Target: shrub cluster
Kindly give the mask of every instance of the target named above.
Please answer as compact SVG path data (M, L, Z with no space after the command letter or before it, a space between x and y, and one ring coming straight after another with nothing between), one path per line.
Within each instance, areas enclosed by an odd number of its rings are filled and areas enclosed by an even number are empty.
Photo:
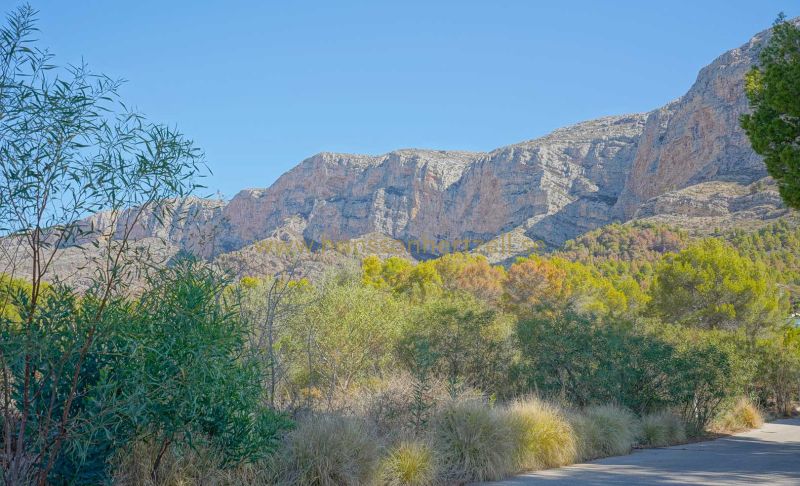
M204 471L221 476L255 474L251 480L285 484L362 484L367 481L402 484L493 480L521 470L556 467L576 461L627 453L636 445L658 446L681 442L689 434L701 434L723 405L745 392L759 365L748 351L764 344L764 338L753 341L747 333L664 324L656 319L617 315L593 306L551 303L524 307L520 298L507 308L500 298L492 303L456 289L407 295L362 282L357 276L336 274L322 283L286 286L286 311L267 328L249 319L260 304L258 291L275 283L255 279L231 286L202 263L178 260L159 274L137 299L115 301L107 314L120 332L108 334L110 353L96 356L108 360L99 391L126 403L125 421L107 443L95 440L88 456L71 456L82 449L69 446L54 469L53 477L96 478L114 471L148 470L148 482L161 483L174 476L194 477ZM738 419L748 409L739 406L736 413L716 419L720 429L757 426L757 420ZM118 458L126 454L143 461L138 466ZM513 400L536 391L542 399ZM80 311L91 310L91 299L83 299ZM286 417L289 413L297 417L296 429ZM272 342L272 348L258 348L260 342ZM538 259L531 271L547 265ZM138 449L150 451L147 455L131 453Z

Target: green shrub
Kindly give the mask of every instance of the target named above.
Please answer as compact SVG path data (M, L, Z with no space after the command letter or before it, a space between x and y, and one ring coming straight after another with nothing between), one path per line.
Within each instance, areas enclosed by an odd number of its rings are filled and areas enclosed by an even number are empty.
M435 450L441 459L444 474L448 480L459 481L482 481L499 479L515 471L514 450L510 425L501 412L477 400L458 403L452 403L445 407L433 420L433 434Z
M438 471L436 459L433 450L428 444L418 441L405 441L395 446L381 462L379 473L379 483L386 486L426 486L436 484L438 477Z
M714 421L711 428L715 431L725 433L733 433L761 427L764 421L763 417L759 409L747 398L740 398L732 403L722 411Z
M614 405L590 406L571 418L572 425L578 438L579 450L579 457L583 460L626 454L630 452L638 434L638 425L636 417L626 409Z
M226 282L207 266L188 259L180 259L170 267L160 271L150 281L151 288L145 292L129 314L124 362L117 364L116 373L121 384L119 393L131 404L128 417L134 437L147 437L161 444L163 449L177 443L198 444L207 442L217 450L222 466L229 467L242 461L260 458L275 449L284 429L291 425L286 418L264 407L262 403L263 394L256 363L239 356L246 336L240 319L221 304ZM153 464L152 477L158 479L161 460L157 459Z
M513 435L514 443L516 447L515 455L519 468L525 470L558 467L574 462L577 454L576 443L572 427L560 410L554 406L537 399L533 398L513 403L508 409L507 416Z
M680 417L672 413L664 411L645 415L641 420L641 432L640 437L643 445L659 447L683 442L686 438L686 433L685 424Z
M467 295L460 295L431 301L417 308L409 322L403 338L399 341L398 352L401 361L413 375L419 376L422 371L432 377L447 381L452 397L468 388L476 388L486 392L503 395L506 391L509 364L513 361L513 331L514 319Z
M676 373L672 378L671 392L675 398L675 405L687 425L687 432L693 436L702 435L709 424L719 413L720 408L733 397L739 396L745 389L747 384L753 382L755 366L754 360L745 351L748 347L741 335L722 331L706 331L665 325L664 330L668 339L676 343L678 350Z
M283 485L312 486L340 486L365 484L374 480L379 460L379 445L373 434L364 423L354 418L331 416L319 416L299 423L298 427L288 434L284 443L272 462L273 474L275 483Z
M569 310L551 316L546 315L520 320L516 329L525 377L529 379L529 386L547 395L558 395L566 401L579 407L595 403L617 402L640 414L672 405L673 396L670 377L676 374L676 351L673 345L653 333L645 332L630 322L612 319L600 320Z
M760 396L760 403L765 405L774 401L774 409L777 414L785 416L791 416L793 409L793 399L800 395L800 329L795 327L784 330L782 334L766 339L759 340L757 347L758 366L756 375L755 384Z

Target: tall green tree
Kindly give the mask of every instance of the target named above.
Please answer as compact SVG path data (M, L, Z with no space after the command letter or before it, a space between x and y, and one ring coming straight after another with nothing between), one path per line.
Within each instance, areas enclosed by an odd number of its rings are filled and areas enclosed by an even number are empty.
M765 266L739 254L733 247L716 239L706 239L668 258L658 267L651 291L650 312L664 321L702 329L744 330L752 339L765 329L780 327L788 316L788 300L768 275Z
M763 156L769 173L778 183L780 194L788 206L800 209L800 29L780 15L774 26L770 40L760 53L758 66L753 67L747 74L745 85L752 112L741 117L741 124L748 136L755 151Z

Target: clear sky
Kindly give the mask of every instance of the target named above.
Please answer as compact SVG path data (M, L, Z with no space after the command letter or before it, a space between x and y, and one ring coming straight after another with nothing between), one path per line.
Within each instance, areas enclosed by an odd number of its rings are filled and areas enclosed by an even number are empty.
M539 136L568 124L605 115L647 111L683 94L695 79L698 70L725 51L743 44L755 33L769 27L780 10L791 17L800 15L798 0L580 1L329 1L99 1L30 0L40 12L40 40L63 62L86 60L95 71L129 80L122 92L124 99L154 120L176 125L205 150L213 175L205 184L229 198L244 187L265 187L302 159L321 151L379 154L406 147L484 151ZM2 0L8 11L16 2Z

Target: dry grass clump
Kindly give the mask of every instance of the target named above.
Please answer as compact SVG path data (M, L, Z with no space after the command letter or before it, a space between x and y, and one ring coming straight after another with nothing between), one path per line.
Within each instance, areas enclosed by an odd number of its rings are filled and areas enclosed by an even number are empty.
M525 470L558 467L573 463L577 455L577 446L572 426L559 408L535 398L514 402L507 411L507 419L513 435L513 441L516 447L515 456L518 468Z
M387 440L392 446L383 451L372 420L350 416L332 415L310 416L298 422L297 427L285 436L276 453L259 463L223 469L219 454L208 448L170 448L164 456L156 480L151 476L152 468L160 446L140 441L118 461L113 483L128 486L184 485L197 484L218 486L246 484L250 485L345 486L349 485L424 486L500 479L521 470L560 467L576 461L629 453L638 435L644 444L658 446L679 442L685 439L685 424L674 414L663 412L645 416L640 423L629 410L614 405L592 406L568 416L559 406L535 398L516 401L507 407L494 407L480 399L461 399L442 404L422 434L405 436L404 440ZM749 402L739 401L724 417L725 427L760 425L760 414Z
M296 429L290 432L274 457L271 466L271 480L280 485L314 486L335 486L360 485L369 483L373 480L378 467L380 447L371 430L361 421L350 417L332 416L318 416L299 423Z
M170 447L163 456L158 469L158 476L154 478L152 472L154 463L160 450L160 445L150 442L140 441L120 455L115 463L113 484L121 486L184 486L201 484L207 486L267 485L261 474L262 467L252 464L243 464L233 467L223 468L219 460L220 455L210 448L198 444L194 449L187 447L178 448Z
M722 433L733 433L761 427L764 422L763 416L757 406L752 403L748 398L740 398L721 412L710 428L714 431Z
M443 472L447 480L464 482L475 481L496 480L516 471L514 456L515 448L511 439L513 432L508 421L502 412L476 400L455 402L444 407L433 420L432 431L435 449L440 458Z
M429 419L436 414L438 409L452 401L479 399L481 395L478 391L470 388L463 390L453 399L444 380L431 379L424 388L415 387L415 379L411 374L400 372L376 382L357 388L337 403L335 408L346 414L353 414L364 418L380 437L386 438L390 442L395 442L409 436L416 435Z
M379 484L387 486L428 486L436 484L438 479L438 467L436 458L433 450L427 443L420 441L404 441L393 447L381 462L379 470Z
M666 411L645 415L641 420L641 430L640 437L643 445L658 447L680 443L686 440L686 426L683 420L678 416L673 413Z
M376 430L383 437L404 437L409 433L414 421L415 399L414 379L407 373L393 375L370 386L365 386L354 392L348 400L347 410L365 418ZM440 385L435 382L422 398L427 407L433 410L445 394Z
M630 411L615 405L602 405L589 407L569 418L578 439L579 456L581 460L590 460L598 458L626 454L630 452L638 434L638 425L636 417Z

